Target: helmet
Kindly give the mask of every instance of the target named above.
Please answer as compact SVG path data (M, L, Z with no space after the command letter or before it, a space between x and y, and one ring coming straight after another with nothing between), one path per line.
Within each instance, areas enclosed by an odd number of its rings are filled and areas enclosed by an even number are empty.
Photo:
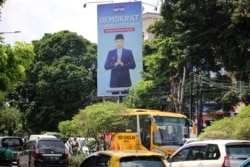
M8 142L6 141L5 140L2 144L3 147L8 147Z

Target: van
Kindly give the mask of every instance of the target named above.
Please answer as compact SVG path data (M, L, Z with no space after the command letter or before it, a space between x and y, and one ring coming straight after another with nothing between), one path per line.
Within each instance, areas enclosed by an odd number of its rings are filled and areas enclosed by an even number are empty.
M45 135L36 134L32 134L34 135L30 135L29 140L38 139L57 139L54 135L50 135L44 134Z
M61 139L60 134L59 132L45 132L41 134L48 135L52 135L56 137L57 139Z

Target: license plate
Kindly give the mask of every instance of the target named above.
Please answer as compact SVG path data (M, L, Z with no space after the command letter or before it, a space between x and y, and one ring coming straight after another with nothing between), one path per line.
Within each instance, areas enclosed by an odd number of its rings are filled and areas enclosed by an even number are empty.
M52 157L48 157L49 160L51 161L55 161L59 160L59 157L53 156Z

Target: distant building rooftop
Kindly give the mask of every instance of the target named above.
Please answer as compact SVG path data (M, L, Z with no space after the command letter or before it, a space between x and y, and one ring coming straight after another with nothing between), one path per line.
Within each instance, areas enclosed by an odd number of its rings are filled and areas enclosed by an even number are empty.
M161 17L159 13L147 12L145 13L143 13L143 40L152 40L154 38L154 34L150 33L147 32L148 27L153 24L154 24L155 21L161 18Z

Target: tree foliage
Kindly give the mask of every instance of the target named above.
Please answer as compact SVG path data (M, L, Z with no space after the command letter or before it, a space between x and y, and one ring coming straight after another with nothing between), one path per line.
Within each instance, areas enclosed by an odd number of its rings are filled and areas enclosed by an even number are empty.
M5 0L0 0L0 5L1 7L4 2L5 4Z
M247 50L249 47L249 25L250 21L249 12L249 1L225 1L221 0L201 1L193 0L189 1L177 0L165 0L161 7L161 14L162 18L157 21L153 25L149 27L148 31L155 34L155 40L144 42L144 67L143 80L152 80L155 88L162 89L166 89L161 92L166 92L165 97L174 103L173 111L179 112L183 112L187 100L186 92L189 88L190 79L194 69L196 69L195 76L209 78L209 71L217 72L217 76L221 76L220 71L223 68L231 73L227 76L233 81L234 78L248 82L249 64L249 53ZM202 85L209 87L211 85ZM221 89L219 91L225 91Z
M122 103L106 102L102 102L104 103L99 103L91 105L90 105L84 109L80 109L79 113L74 116L70 122L66 121L60 122L59 127L60 133L68 137L77 136L81 136L97 138L98 133L99 134L105 134L108 132L114 132L119 131L120 128L124 126L124 120L121 114L127 112L127 108ZM71 128L65 128L65 124L66 125Z
M245 107L234 117L225 118L217 121L212 122L212 125L208 127L205 128L204 132L200 134L199 138L202 139L236 139L249 140L250 136L250 129L248 128L250 125L250 105L249 105Z
M14 135L18 133L13 131L15 129L17 129L18 123L19 125L20 117L20 112L16 109L12 107L6 106L0 108L0 134L5 135Z
M153 82L151 81L146 81L140 80L136 85L130 88L130 92L128 96L126 97L125 102L129 107L134 108L134 107L141 108L147 108L146 104L141 102L144 101L149 101L149 100L151 95L149 93L148 96L143 96L149 92L153 92L152 91ZM150 101L151 102L156 102L154 101ZM150 105L149 103L148 105Z
M14 46L12 48L10 45L0 44L0 58L1 56L0 63L0 133L7 135L13 135L14 131L18 125L19 121L20 114L18 110L8 105L10 101L9 102L5 95L26 78L25 72L27 67L30 65L34 58L34 56L33 45L22 42L16 42Z
M67 120L65 121L61 121L58 126L58 130L60 131L61 138L66 139L70 138L68 137L76 136L75 128L72 127L71 124L72 126L72 122L71 120Z
M169 103L167 104L166 98L168 98L170 98L166 96L166 92L163 91L166 89L162 88L157 88L155 85L154 80L140 80L136 85L130 88L130 92L128 96L125 98L124 102L126 105L127 106L131 108L150 108L157 109L163 111L171 111L171 107L172 107L171 103ZM168 102L172 101L169 99Z
M237 116L235 117L234 124L235 125L233 131L233 138L236 139L240 139L249 140L250 136L250 129L248 128L250 125L250 105L247 105L249 106L243 108Z
M65 31L61 31L53 34L46 34L39 40L33 41L34 49L36 56L33 62L26 71L27 79L23 84L17 87L16 92L11 95L11 98L16 100L20 109L23 114L23 123L27 130L38 133L42 131L57 131L58 122L70 119L73 115L77 113L79 108L83 108L90 103L88 95L96 88L96 45L91 43L87 40L73 32Z
M0 58L1 56L0 63L0 91L7 92L12 87L18 83L25 79L25 69L30 65L34 58L34 56L33 45L24 43L22 42L16 42L14 46L12 47L9 45L0 44Z

